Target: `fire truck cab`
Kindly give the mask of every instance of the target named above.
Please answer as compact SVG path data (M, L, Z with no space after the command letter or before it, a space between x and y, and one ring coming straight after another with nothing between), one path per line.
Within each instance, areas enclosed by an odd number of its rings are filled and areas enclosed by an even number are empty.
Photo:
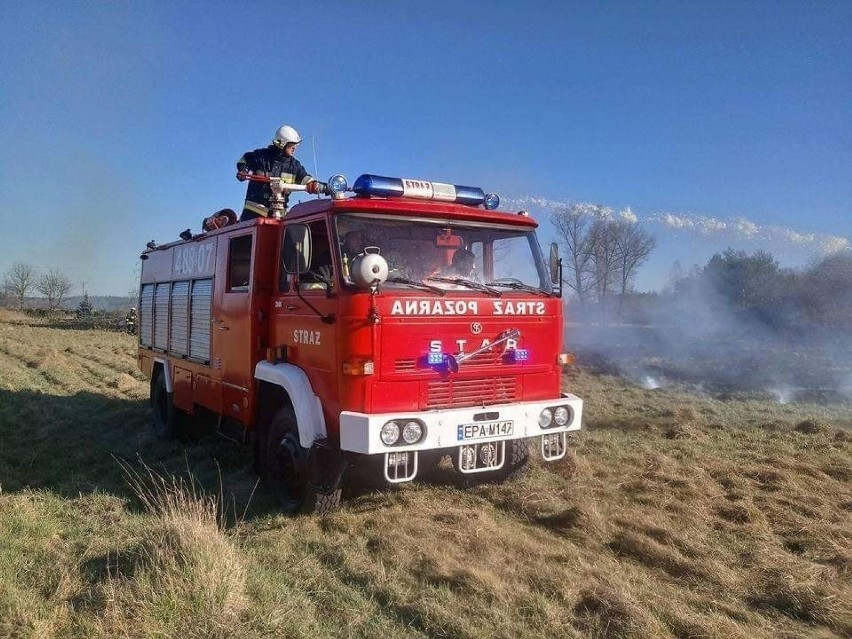
M581 428L582 399L562 392L562 306L558 255L552 246L549 262L543 257L531 217L494 210L500 199L477 188L364 175L350 189L341 175L329 181L334 196L296 204L285 217L238 222L143 251L139 299L139 368L149 377L155 429L163 437L173 436L179 424L202 408L217 414L220 428L254 444L256 467L285 510L325 511L337 506L346 469L360 462L391 484L413 480L449 456L458 474L504 480L526 466L534 442L544 462L565 456L568 432Z

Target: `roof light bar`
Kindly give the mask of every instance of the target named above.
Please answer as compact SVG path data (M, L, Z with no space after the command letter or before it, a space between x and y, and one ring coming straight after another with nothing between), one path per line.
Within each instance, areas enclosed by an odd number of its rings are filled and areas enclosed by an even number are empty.
M492 204L496 198L498 204L500 199L495 197L486 200L486 195L481 188L475 187L447 184L422 180L389 177L367 174L363 174L354 183L353 190L356 194L386 197L405 197L443 201L475 206Z

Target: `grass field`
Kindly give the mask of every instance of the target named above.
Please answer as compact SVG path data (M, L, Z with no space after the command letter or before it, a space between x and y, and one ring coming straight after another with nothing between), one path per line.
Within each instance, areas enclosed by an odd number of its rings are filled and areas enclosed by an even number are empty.
M459 489L441 468L431 481L391 490L351 492L338 513L325 517L286 517L277 513L252 472L250 451L211 436L192 444L158 442L148 431L147 382L136 372L134 339L116 332L57 330L0 310L0 637L450 637L825 637L852 636L852 406L845 404L780 404L733 396L723 401L674 389L644 390L620 378L576 368L566 377L566 387L586 400L586 430L572 438L570 457L553 465L538 465L521 481Z

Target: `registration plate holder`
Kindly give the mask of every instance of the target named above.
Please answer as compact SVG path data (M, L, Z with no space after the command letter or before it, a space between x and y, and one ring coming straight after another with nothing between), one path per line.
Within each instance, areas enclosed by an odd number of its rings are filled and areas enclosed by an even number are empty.
M473 441L490 439L510 436L514 434L514 420L498 420L500 421L480 422L459 424L457 428L457 441Z

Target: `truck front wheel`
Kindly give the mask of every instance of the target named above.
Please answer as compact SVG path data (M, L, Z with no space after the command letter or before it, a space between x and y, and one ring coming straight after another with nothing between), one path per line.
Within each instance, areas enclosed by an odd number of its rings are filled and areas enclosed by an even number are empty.
M301 446L296 419L290 407L278 408L268 427L264 459L264 471L265 479L273 495L283 510L288 513L301 512L323 514L336 509L339 504L341 491L337 485L330 494L321 493L312 487L309 481L309 459L310 451Z

